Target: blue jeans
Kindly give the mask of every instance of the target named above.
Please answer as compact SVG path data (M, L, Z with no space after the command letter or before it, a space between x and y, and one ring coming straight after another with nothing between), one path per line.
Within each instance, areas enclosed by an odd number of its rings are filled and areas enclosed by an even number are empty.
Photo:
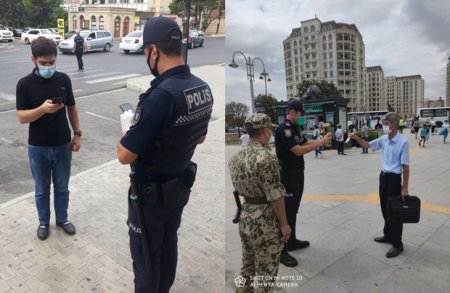
M38 211L39 221L41 225L47 225L50 221L50 184L53 180L54 190L54 205L57 223L62 223L66 222L68 217L67 213L69 198L69 191L68 187L70 175L72 154L71 143L68 143L61 146L51 147L34 146L30 145L28 147L29 160L32 174L35 182L35 196L36 206Z

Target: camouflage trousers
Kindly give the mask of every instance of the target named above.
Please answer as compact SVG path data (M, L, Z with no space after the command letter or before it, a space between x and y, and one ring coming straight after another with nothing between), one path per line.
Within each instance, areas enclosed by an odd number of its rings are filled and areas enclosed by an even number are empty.
M254 205L244 204L243 207L239 224L239 229L242 245L242 264L240 276L241 283L236 282L238 293L257 292L273 292L275 288L275 283L278 272L280 257L284 245L280 239L279 223L270 205Z

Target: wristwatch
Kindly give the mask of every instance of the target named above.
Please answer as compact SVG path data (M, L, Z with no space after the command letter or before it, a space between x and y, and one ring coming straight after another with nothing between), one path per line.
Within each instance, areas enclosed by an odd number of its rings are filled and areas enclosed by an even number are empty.
M81 137L82 135L81 129L80 131L75 131L73 132L74 136L78 136Z

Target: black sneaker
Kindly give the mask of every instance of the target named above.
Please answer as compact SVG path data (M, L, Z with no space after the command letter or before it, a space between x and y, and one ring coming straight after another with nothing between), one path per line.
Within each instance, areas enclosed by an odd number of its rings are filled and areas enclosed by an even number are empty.
M75 227L71 222L67 221L68 222L60 223L56 223L57 226L62 228L66 234L73 235L76 233Z
M294 243L288 243L287 246L287 250L290 251L296 250L298 249L302 249L310 246L310 245L309 241L304 241L296 239Z
M280 263L288 267L296 267L298 264L297 260L288 253L286 249L283 249L282 254L281 252Z
M38 229L37 230L37 236L40 240L44 240L48 237L49 233L49 226L48 224L46 225L39 225Z

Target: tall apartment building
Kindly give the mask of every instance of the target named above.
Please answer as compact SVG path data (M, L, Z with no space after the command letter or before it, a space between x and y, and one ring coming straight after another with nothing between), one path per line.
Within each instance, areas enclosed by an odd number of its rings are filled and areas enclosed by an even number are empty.
M363 110L370 111L374 111L387 110L386 91L386 85L385 81L384 72L381 66L373 66L369 67L366 67L365 82L365 98L363 102Z
M403 116L412 117L417 116L417 109L423 107L424 103L424 93L425 83L421 76L422 75L410 75L412 76L394 77L396 76L385 77L386 85L385 89L386 101L397 113Z
M425 100L424 108L428 108L445 107L445 100L441 97L440 96L438 100Z
M446 82L446 107L450 107L450 57L447 59L449 60L447 64Z
M286 83L287 97L292 98L297 95L297 87L303 80L325 80L329 82L334 83L341 95L348 100L349 111L363 111L364 106L363 101L365 93L364 85L365 79L365 49L362 36L354 24L337 23L334 21L322 22L317 18L301 21L300 27L292 29L291 35L283 41L285 61Z
M114 38L119 38L128 34L129 32L139 28L143 21L155 15L168 15L170 12L169 5L173 0L81 0L64 0L69 11L68 20L69 31L79 29L104 29L108 30L112 33Z

